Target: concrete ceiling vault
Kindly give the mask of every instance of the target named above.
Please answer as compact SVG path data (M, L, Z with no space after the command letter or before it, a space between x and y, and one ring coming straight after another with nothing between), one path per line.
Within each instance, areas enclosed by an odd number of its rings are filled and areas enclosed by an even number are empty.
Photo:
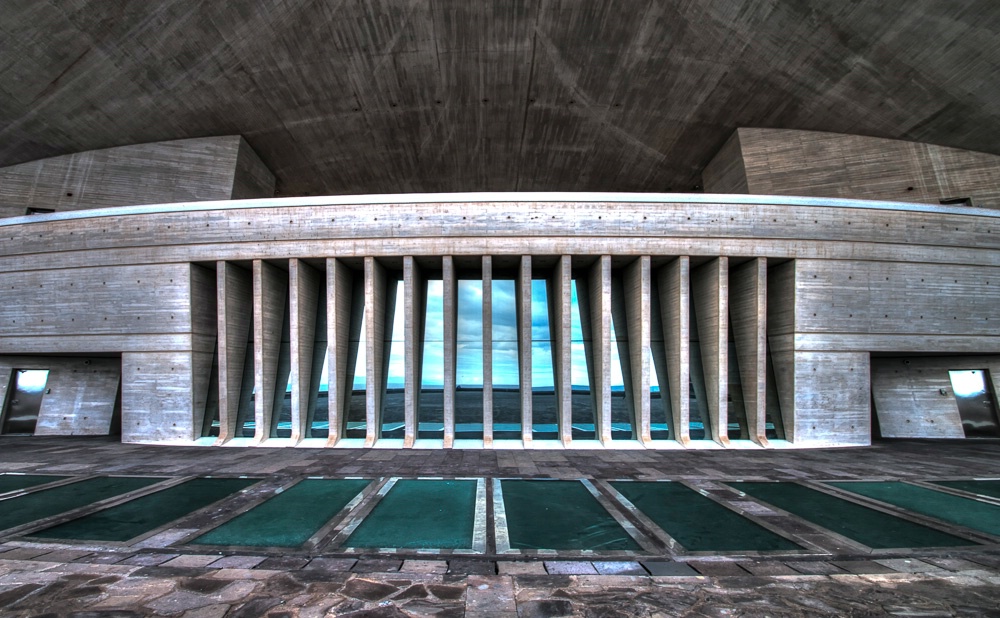
M523 190L686 191L698 183L701 170L737 126L822 130L919 141L1000 154L1000 3L993 1L888 0L881 2L682 0L229 0L222 2L119 0L6 0L0 8L0 166L79 151L144 142L238 133L244 136L277 177L281 195Z

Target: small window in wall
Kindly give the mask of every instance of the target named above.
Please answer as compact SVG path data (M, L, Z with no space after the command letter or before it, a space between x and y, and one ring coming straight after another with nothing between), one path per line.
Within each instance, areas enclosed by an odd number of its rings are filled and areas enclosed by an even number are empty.
M994 401L989 384L988 373L984 368L975 370L955 370L949 371L952 388L958 407L964 432L967 438L990 438L1000 436L1000 426Z
M10 393L3 415L2 434L34 434L42 399L45 393L49 370L29 369L14 369L11 382Z
M967 206L971 207L974 206L973 202L971 197L954 197L950 198L943 198L939 200L940 204L945 205Z

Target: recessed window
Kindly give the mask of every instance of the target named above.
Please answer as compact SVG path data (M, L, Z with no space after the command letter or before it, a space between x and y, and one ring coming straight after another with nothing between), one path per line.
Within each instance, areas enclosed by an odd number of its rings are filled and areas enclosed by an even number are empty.
M943 198L939 200L941 205L946 205L967 206L971 207L974 206L973 202L971 197L955 197L951 198Z

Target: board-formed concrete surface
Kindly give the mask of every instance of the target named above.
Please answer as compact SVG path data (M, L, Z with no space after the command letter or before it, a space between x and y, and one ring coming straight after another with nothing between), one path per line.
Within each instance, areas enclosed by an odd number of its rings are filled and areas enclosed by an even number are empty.
M895 0L877 3L783 2L634 2L624 11L619 0L479 2L448 0L262 3L250 0L195 5L175 0L129 8L91 0L70 5L24 2L6 7L0 33L9 51L0 74L0 165L119 145L211 135L242 134L276 176L283 195L492 190L497 191L563 190L684 191L699 183L700 171L738 125L818 130L919 141L996 153L1000 139L1000 81L992 79L1000 52L1000 11L993 0L953 3L936 0Z
M124 441L321 447L604 448L808 448L867 444L883 422L889 437L961 436L965 422L950 390L939 385L952 368L988 369L1000 353L996 310L1000 303L1000 216L995 209L818 198L659 194L460 194L456 195L327 197L192 203L59 213L1 220L0 287L11 302L0 304L0 354L41 359L77 355L83 368L96 357L121 357L121 432ZM481 317L514 308L508 338L516 343L517 367L503 383L519 383L516 406L488 411L517 444L495 444L488 429L474 439L456 441L456 334L452 290L460 281L511 285L514 290ZM421 401L427 286L438 281L448 289L448 328L443 329L438 371L445 372L440 437L420 443ZM570 313L580 311L594 437L572 437ZM324 359L335 396L326 398L326 419L336 430L311 436ZM531 386L546 387L533 362L552 352L555 418ZM907 359L909 355L937 358L925 373L882 372L883 357ZM535 334L534 288L544 285L554 336ZM356 388L353 371L366 373L363 415L353 418L348 393ZM404 385L402 417L389 417L391 370ZM626 416L616 418L611 364L619 358ZM651 401L653 373L670 387L670 396ZM403 422L403 436L382 436L387 420ZM612 439L612 424L625 420L627 440ZM393 364L393 340L402 344L402 370ZM872 417L872 385L908 396L876 395ZM670 423L671 435L652 437L651 426ZM47 432L74 433L68 408L64 424ZM934 401L920 411L899 401ZM484 336L481 354L485 362L494 343ZM404 317L393 333L396 306ZM81 381L95 376L90 369L76 374ZM114 418L113 402L101 418Z

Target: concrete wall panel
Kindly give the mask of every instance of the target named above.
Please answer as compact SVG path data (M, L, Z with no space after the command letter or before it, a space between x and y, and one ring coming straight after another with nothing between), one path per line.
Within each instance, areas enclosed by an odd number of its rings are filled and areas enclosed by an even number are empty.
M707 167L703 178L706 191L776 195L839 197L859 199L936 203L941 199L968 197L977 205L1000 209L1000 156L922 143L834 133L780 129L739 128Z
M992 381L991 387L996 394L1000 372L1000 357L996 356L956 357L891 357L873 358L871 364L871 387L881 435L888 438L964 438L962 423L949 374L949 370L987 370Z
M49 372L36 426L35 435L108 435L112 428L112 420L120 382L121 362L116 358L15 357L3 355L0 359L0 405L5 405L7 392L13 387L13 381L8 382L13 370L21 369L43 369Z
M0 216L21 216L29 207L62 211L145 204L272 197L274 192L274 177L241 136L232 135L140 144L90 151L33 161L0 169Z
M870 376L869 355L865 353L837 353L796 351L794 355L795 421L793 443L799 446L814 444L870 445ZM779 391L782 381L778 379ZM782 400L783 413L785 404Z
M757 258L730 270L729 283L729 306L736 353L739 363L740 376L750 438L759 444L766 444L766 371L767 262L766 258Z
M189 443L202 427L194 425L192 390L192 378L193 362L191 352L166 352L122 353L122 441L127 442L141 442L145 441Z

